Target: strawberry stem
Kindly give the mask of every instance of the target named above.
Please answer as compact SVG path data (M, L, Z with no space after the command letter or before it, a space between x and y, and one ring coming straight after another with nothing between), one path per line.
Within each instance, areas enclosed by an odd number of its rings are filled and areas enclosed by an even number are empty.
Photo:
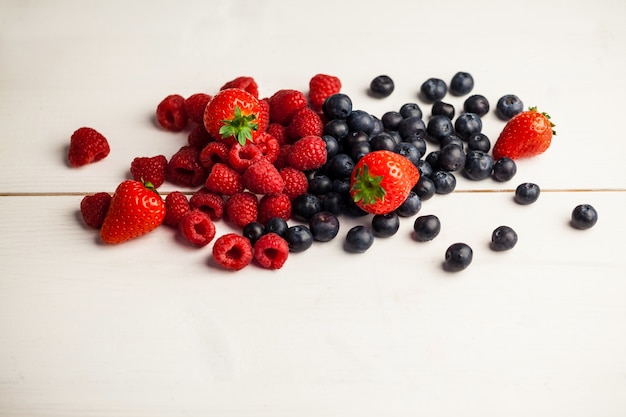
M386 194L386 190L381 186L384 176L377 176L369 174L369 169L367 165L363 165L363 168L357 168L355 175L355 181L352 187L354 192L353 199L356 202L361 202L366 205L374 204L384 198Z
M220 128L219 133L223 138L227 138L234 136L242 146L248 141L252 142L252 131L256 131L258 128L258 123L255 122L256 118L256 114L243 115L239 106L235 106L234 112L234 116L232 120L226 119L221 121L225 124Z

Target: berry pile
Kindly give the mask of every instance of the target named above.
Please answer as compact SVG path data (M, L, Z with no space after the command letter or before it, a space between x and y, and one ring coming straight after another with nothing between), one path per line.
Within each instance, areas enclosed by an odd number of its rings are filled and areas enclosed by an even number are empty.
M252 77L240 76L226 83L213 94L199 92L186 97L176 94L168 95L156 106L156 119L162 129L173 132L189 131L186 142L172 155L138 156L129 164L130 179L123 181L112 196L102 192L85 196L80 205L85 224L99 230L104 243L119 243L144 235L162 224L175 229L190 246L203 247L213 242L212 257L218 266L237 271L254 262L265 269L281 269L291 252L305 252L313 243L333 240L339 233L341 216L370 219L345 233L344 250L359 253L367 251L377 238L393 236L399 229L400 219L417 215L424 201L436 195L454 192L459 174L472 181L491 179L501 182L512 180L517 172L516 159L540 154L548 149L553 133L549 117L533 108L524 112L521 100L511 93L497 100L496 115L507 122L491 153L490 139L482 132L482 117L491 110L488 99L479 93L468 96L459 115L453 105L442 101L448 92L456 96L469 95L475 84L470 73L458 72L448 84L439 78L430 78L421 85L419 97L431 106L431 117L425 117L419 103L409 102L378 117L353 106L350 96L341 91L341 81L333 75L317 74L310 79L308 93L286 88L260 99L258 85ZM71 166L78 167L105 158L110 151L105 136L86 126L72 134L68 157ZM472 249L462 242L449 246L442 266L451 272L465 269L472 260ZM416 217L413 227L415 240L425 242L434 239L442 228L438 218L431 215ZM507 226L501 226L492 233L492 248L499 251L511 249L517 241L517 234ZM370 96L382 99L394 93L394 81L387 75L375 77L370 84ZM572 213L572 226L581 229L593 226L598 214L587 204ZM520 204L532 204L539 196L539 186L527 182L516 189L514 200ZM217 236L215 222L224 220L240 231ZM156 189L166 182L192 191L172 191L162 198Z

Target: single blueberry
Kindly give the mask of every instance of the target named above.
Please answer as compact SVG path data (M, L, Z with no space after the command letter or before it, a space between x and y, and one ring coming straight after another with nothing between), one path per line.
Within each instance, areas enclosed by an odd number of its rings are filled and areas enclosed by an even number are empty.
M398 127L398 133L403 139L415 134L419 134L426 131L426 126L424 122L421 117L413 116L404 118L399 124Z
M459 115L454 123L454 127L455 131L461 138L465 140L469 138L472 134L480 133L482 129L482 121L480 117L477 113L466 112Z
M448 171L456 171L464 167L465 163L466 157L465 153L462 147L456 144L450 144L443 147L440 151L438 161L440 169Z
M416 214L420 211L421 207L421 201L418 195L414 192L410 190L409 194L405 200L395 211L398 216L403 217L410 217Z
M496 108L496 113L499 118L506 121L510 120L514 116L520 113L525 109L523 103L519 97L513 94L508 94L503 96L497 101Z
M274 233L282 237L289 227L287 223L284 219L277 217L273 217L266 222L264 226L265 233Z
M432 240L439 235L441 229L441 225L440 221L438 217L434 215L425 215L417 217L415 220L413 228L414 232L414 236L416 240L423 242Z
M394 212L386 214L378 214L373 216L371 224L373 233L377 237L389 237L395 235L399 229L400 223L399 216Z
M321 197L322 210L329 212L337 216L341 215L343 212L345 204L345 200L343 194L336 191L331 191Z
M309 228L315 241L326 242L335 238L338 233L340 225L337 216L331 212L321 211L312 215L309 220Z
M398 124L402 121L403 117L399 112L395 111L389 111L384 113L381 120L385 129L394 131L398 129Z
M265 234L265 227L260 223L255 221L250 223L249 223L243 227L242 231L242 235L250 240L253 245L261 236Z
M597 222L598 218L598 214L596 210L592 205L588 204L581 204L574 208L571 214L571 226L577 229L581 230L585 230L590 228L594 226Z
M369 227L362 225L357 225L350 229L347 234L345 239L344 248L347 252L356 253L362 253L366 251L373 245L374 241L374 235L372 231Z
M486 152L474 150L475 151L469 151L466 155L464 168L463 172L468 179L475 180L482 180L490 177L492 173L494 165L493 158L488 154Z
M349 96L345 94L341 93L337 93L330 96L323 102L322 107L323 114L325 115L328 120L337 119L344 119L348 117L352 111L352 102Z
M449 246L445 253L445 258L443 264L444 270L451 272L457 272L466 269L471 263L473 256L473 252L470 246L464 243L456 243Z
M495 180L500 182L504 182L508 181L514 177L517 171L517 169L515 161L507 157L502 157L495 162L492 175Z
M497 227L492 233L491 242L491 248L496 251L503 251L512 249L516 244L518 240L517 233L510 227L505 225Z
M540 187L536 184L527 182L521 184L516 188L514 197L514 201L522 205L526 205L534 203L539 198L540 192Z
M437 142L453 133L454 128L451 120L447 116L439 115L435 115L429 119L427 126L427 130L428 136L432 138Z
M423 114L421 109L419 105L416 103L409 102L411 103L406 103L401 106L399 110L399 112L404 118L413 117L422 118Z
M363 110L353 110L348 116L346 120L351 131L361 131L369 135L373 131L375 126L375 122L371 114Z
M287 241L289 248L290 252L296 253L305 251L311 247L313 243L313 235L309 228L304 225L295 225L288 228L283 237Z
M415 144L408 142L400 142L394 147L393 151L403 156L413 163L416 167L421 157L421 154L418 148Z
M355 164L352 158L348 155L344 153L339 153L330 159L327 173L333 178L342 178L349 177L351 174Z
M427 200L433 197L436 191L435 183L428 177L422 175L412 190L416 193L421 200Z
M431 112L433 116L439 115L448 117L451 121L454 117L455 113L455 109L453 105L448 103L443 102L439 100L434 103L433 104Z
M309 182L308 191L309 193L317 195L322 195L332 191L332 181L329 176L316 174Z
M342 139L349 133L350 129L345 119L333 119L325 124L323 131L323 135L329 135L334 137L338 139Z
M380 98L388 97L394 90L395 86L393 80L389 76L385 75L379 75L372 80L370 84L370 92L372 96Z
M302 221L308 221L311 216L317 212L321 211L322 207L320 198L314 195L309 193L305 193L298 196L293 199L292 204L292 215L295 220Z
M451 172L443 170L438 170L432 175L431 179L435 185L436 193L439 194L448 194L454 191L456 187L456 178Z
M465 100L464 105L464 111L470 113L474 113L481 117L488 113L490 108L490 104L486 97L482 95L477 94L469 97Z
M380 150L384 150L393 151L396 145L396 142L393 137L388 133L384 132L374 136L370 140L371 149L374 151Z
M428 78L421 86L420 91L424 100L431 103L444 98L447 92L447 87L446 82L438 78Z
M452 78L450 84L450 93L454 95L459 96L467 94L473 89L474 85L474 81L472 75L466 72L457 72Z
M484 133L478 132L470 135L467 139L467 150L476 150L484 152L488 152L491 148L491 143L488 137Z

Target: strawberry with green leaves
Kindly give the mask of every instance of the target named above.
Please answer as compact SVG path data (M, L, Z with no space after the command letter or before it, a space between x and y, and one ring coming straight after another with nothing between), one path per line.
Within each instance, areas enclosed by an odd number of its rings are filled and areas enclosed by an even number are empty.
M503 130L500 134L493 148L493 156L496 161L504 156L514 160L517 159L531 157L538 155L546 151L549 147L551 143L552 137L556 134L553 129L555 125L551 122L548 114L539 112L536 107L531 107L530 109L518 114L508 121Z
M165 218L166 208L163 200L150 183L144 183L133 180L127 180L119 184L111 200L110 205L100 231L101 240L108 244L118 244L144 235L160 226Z
M350 180L350 194L356 205L365 211L372 214L387 214L392 212L404 202L419 179L420 175L418 168L405 157L397 153L385 150L369 152L359 160L353 169Z

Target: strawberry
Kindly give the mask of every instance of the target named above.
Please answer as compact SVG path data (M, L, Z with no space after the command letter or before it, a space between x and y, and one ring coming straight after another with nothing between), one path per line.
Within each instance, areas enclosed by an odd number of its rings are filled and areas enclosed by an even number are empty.
M144 235L155 229L162 224L166 213L165 203L151 185L133 180L127 180L119 184L112 197L109 209L103 223L100 233L102 241L108 244L118 244Z
M306 136L298 140L292 145L291 150L287 158L289 165L295 168L303 171L316 169L319 168L326 163L327 155L326 143L320 136L310 135L311 136Z
M242 178L243 186L251 192L257 194L281 193L284 187L284 181L277 169L274 165L265 159L263 158L253 164L243 173Z
M80 207L80 211L85 224L92 228L98 229L101 227L111 202L111 194L104 192L99 192L91 195L87 195L81 200Z
M309 99L312 108L317 111L321 111L323 102L330 96L340 92L342 85L340 79L335 76L324 74L316 74L309 80Z
M253 141L267 126L269 115L269 109L267 105L261 104L260 100L241 88L227 88L220 91L211 98L206 107L203 120L207 132L215 139L224 141L239 142L242 146L248 141Z
M158 156L146 157L137 157L132 160L130 167L130 172L133 179L137 181L150 182L155 188L159 188L164 183L166 174L166 168L168 163L167 158L163 155L156 155Z
M397 153L385 150L369 152L359 160L353 169L350 179L350 194L356 205L366 212L374 214L387 214L395 210L405 201L411 190L417 182L420 176L419 171L415 165L405 157Z
M530 157L538 155L546 151L551 144L552 136L556 134L553 129L555 125L551 122L548 114L538 112L536 107L531 107L530 109L518 114L508 121L498 138L493 149L493 156L496 161L504 156L514 160L516 159Z

